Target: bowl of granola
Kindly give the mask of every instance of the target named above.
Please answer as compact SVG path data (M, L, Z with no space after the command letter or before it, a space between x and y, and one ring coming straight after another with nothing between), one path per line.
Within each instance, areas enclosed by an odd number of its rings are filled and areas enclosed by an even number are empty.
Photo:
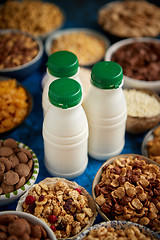
M156 162L160 165L160 125L157 125L157 126L150 130L145 136L142 143L142 155L143 155L151 159Z
M39 163L37 158L34 152L29 147L22 143L10 138L0 140L0 206L9 204L16 200L30 188L35 182L37 178L39 171Z
M35 185L21 197L18 203L16 210L25 212L30 213L36 216L45 222L51 228L55 235L59 239L71 239L75 238L83 231L92 225L94 221L97 214L95 204L91 196L85 189L74 182L72 182L63 178L56 178L47 178Z
M110 44L110 42L107 37L106 37L102 34L94 30L85 28L70 28L72 29L60 30L52 34L46 39L45 46L45 51L48 56L53 53L57 51L61 51L65 50L73 52L78 58L79 64L81 66L91 66L97 62L103 59L106 51L108 48Z
M160 94L160 73L159 69L160 55L160 39L156 38L146 37L138 37L136 38L130 38L119 41L110 46L106 53L105 58L106 61L112 61L116 62L121 65L124 75L124 88L132 88L147 89L152 90Z
M0 29L18 29L24 32L26 32L36 37L40 37L43 40L52 33L63 26L65 22L65 16L64 12L60 7L53 3L49 2L44 2L40 0L37 1L27 0L18 1L20 0L16 0L14 1L7 1L3 4L0 7ZM15 14L10 14L11 12Z
M114 240L123 239L128 240L132 239L137 240L142 239L151 240L160 239L160 236L147 228L141 225L127 221L106 221L108 222L103 222L95 225L89 228L82 233L77 238L77 240L81 240L106 239L116 239Z
M26 239L31 240L29 239L44 240L56 240L56 238L54 234L48 226L42 221L36 217L30 214L25 213L17 211L1 211L0 214L1 235L1 239Z
M0 77L0 136L1 138L5 136L10 133L22 124L30 114L32 110L33 104L32 96L31 95L25 86L15 79L8 78L4 77Z
M2 29L4 30L0 30L0 75L9 77L16 78L19 80L22 80L31 74L37 69L38 69L42 61L43 51L44 49L42 41L39 37L36 37L29 34L16 29Z
M129 221L135 223L142 225L150 229L155 232L160 231L160 200L159 196L160 176L160 167L157 163L146 157L140 155L134 154L122 154L109 159L101 166L96 175L93 182L92 189L92 195L95 201L97 210L105 220Z

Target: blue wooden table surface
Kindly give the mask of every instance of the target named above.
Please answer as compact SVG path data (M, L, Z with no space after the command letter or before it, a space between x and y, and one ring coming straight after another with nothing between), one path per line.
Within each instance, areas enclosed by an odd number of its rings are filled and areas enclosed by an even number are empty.
M22 142L27 145L35 152L37 156L39 161L40 167L39 175L37 179L37 183L47 177L52 177L47 171L44 165L44 150L42 134L43 115L42 110L42 91L41 84L42 78L46 70L46 65L47 58L44 53L42 66L37 71L32 73L28 78L22 80L22 82L27 88L31 94L33 98L33 108L31 114L23 124L13 132L10 134L5 136L5 138L12 138L18 141ZM49 1L55 3L61 7L64 11L66 15L66 22L63 28L80 27L85 27L89 28L94 29L104 34L103 30L98 26L97 19L97 11L101 6L110 1L102 0L83 0L79 1L73 0L58 0L56 1ZM92 183L95 175L98 170L104 162L95 160L89 158L88 166L84 173L80 176L72 180L84 187L91 195ZM127 134L126 132L125 139L125 145L122 153L128 153L141 154L141 146L145 133L137 135ZM0 211L9 210L16 210L17 201L7 206L0 207ZM103 221L102 217L99 214L96 219L95 224ZM113 37L105 35L110 38L111 44L118 40Z

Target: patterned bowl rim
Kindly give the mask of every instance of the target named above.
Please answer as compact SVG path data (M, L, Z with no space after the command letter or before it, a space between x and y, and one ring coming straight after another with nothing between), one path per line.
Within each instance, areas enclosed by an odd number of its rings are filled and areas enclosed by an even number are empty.
M18 141L15 141L18 143L18 147L20 148L24 148L30 151L32 155L33 163L34 163L32 176L30 178L23 186L16 190L12 192L0 195L0 201L2 200L9 199L13 198L13 199L23 194L24 193L33 185L37 178L39 171L39 164L38 159L36 155L33 151L33 150L23 143L22 143ZM0 140L2 142L5 140Z
M147 233L147 235L151 236L149 237L153 237L157 239L158 240L160 240L160 236L156 233L152 231L146 227L139 224L128 221L105 221L107 222L102 222L98 224L94 225L91 227L90 227L83 232L78 236L76 240L80 240L87 236L87 235L91 230L99 228L103 226L110 227L112 227L116 229L118 226L118 229L124 229L126 226L127 224L127 227L133 226L133 225L138 227L138 229L142 230L143 233Z

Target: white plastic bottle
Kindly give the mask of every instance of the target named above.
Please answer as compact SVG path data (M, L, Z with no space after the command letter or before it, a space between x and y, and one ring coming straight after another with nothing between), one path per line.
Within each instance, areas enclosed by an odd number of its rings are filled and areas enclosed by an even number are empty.
M42 97L43 116L45 116L47 109L50 104L49 100L48 99L48 91L50 83L56 79L63 77L69 77L76 80L77 81L81 84L80 79L78 75L79 71L79 65L77 56L71 52L67 51L59 51L52 54L48 57L47 66L47 74L44 78L46 82L44 86Z
M98 63L93 66L91 73L91 87L88 94L85 99L83 106L87 116L89 127L89 136L88 151L90 156L98 160L105 160L120 153L124 147L125 139L125 131L127 115L127 110L125 98L122 88L123 82L123 74L121 66L114 62L104 61Z
M44 159L46 167L50 173L54 176L63 177L70 179L78 176L82 174L86 168L88 163L88 124L86 115L81 105L82 101L82 92L80 84L76 81L72 79L68 78L62 78L54 81L50 84L48 93L49 99L51 103L44 118L43 127L44 151Z

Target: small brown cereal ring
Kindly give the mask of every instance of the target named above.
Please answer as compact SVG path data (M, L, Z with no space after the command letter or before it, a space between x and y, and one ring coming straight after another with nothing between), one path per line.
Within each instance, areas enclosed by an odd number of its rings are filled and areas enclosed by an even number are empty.
M39 225L41 229L42 236L45 240L47 237L47 233L45 229L40 225Z
M39 238L40 239L42 235L41 229L39 225L32 225L31 232L31 236L34 238Z
M0 239L5 240L7 240L7 236L6 233L2 232L0 234L1 234L0 238L1 237Z
M21 237L21 240L31 240L31 239L28 233L24 233ZM35 240L35 239L34 238L34 240ZM37 238L37 240L38 240L38 239Z
M32 158L32 154L31 153L28 149L22 148L21 147L20 151L25 153L28 157L30 160Z
M14 191L14 186L12 185L8 185L3 182L2 182L1 186L3 194L9 193L13 191Z
M5 157L7 157L13 154L13 152L12 148L8 147L1 147L0 150L0 156Z
M4 173L2 172L0 172L0 182L3 182Z
M20 177L24 176L24 177L28 176L28 175L30 171L30 170L28 166L29 165L27 165L23 163L19 163L15 168L15 172L17 172Z
M5 167L4 163L0 162L0 172L3 173L4 173L5 169Z
M18 216L13 214L3 214L5 215L1 215L0 218L0 224L4 225L8 225L9 223L15 221L13 220L18 219Z
M18 183L19 179L19 175L15 172L11 171L9 171L5 173L4 176L4 182L8 185L16 185L14 184Z
M16 141L13 139L9 138L7 139L3 142L3 146L6 147L8 147L13 148L13 149L18 147L18 145Z
M10 235L21 236L25 233L26 229L26 222L28 222L24 219L17 219L15 220L11 223L8 225L8 231Z
M11 161L7 160L9 159L5 157L0 157L0 162L2 162L5 166L5 171L9 171L11 169L11 165L12 165Z
M26 180L24 176L22 176L19 181L16 185L15 188L16 190L23 186L25 184Z
M32 172L31 172L27 175L26 180L27 181L31 178L32 174Z
M12 235L8 237L7 240L18 240L18 238L14 235Z
M33 164L33 160L31 160L33 159L29 160L27 164L31 171Z
M0 232L4 232L7 233L7 226L1 225L0 226Z
M12 155L7 158L11 161L12 166L11 164L11 166L13 170L16 166L17 165L19 164L19 160L17 156L16 155Z
M27 163L28 162L28 158L26 154L23 152L19 152L17 155L18 158L20 163Z

